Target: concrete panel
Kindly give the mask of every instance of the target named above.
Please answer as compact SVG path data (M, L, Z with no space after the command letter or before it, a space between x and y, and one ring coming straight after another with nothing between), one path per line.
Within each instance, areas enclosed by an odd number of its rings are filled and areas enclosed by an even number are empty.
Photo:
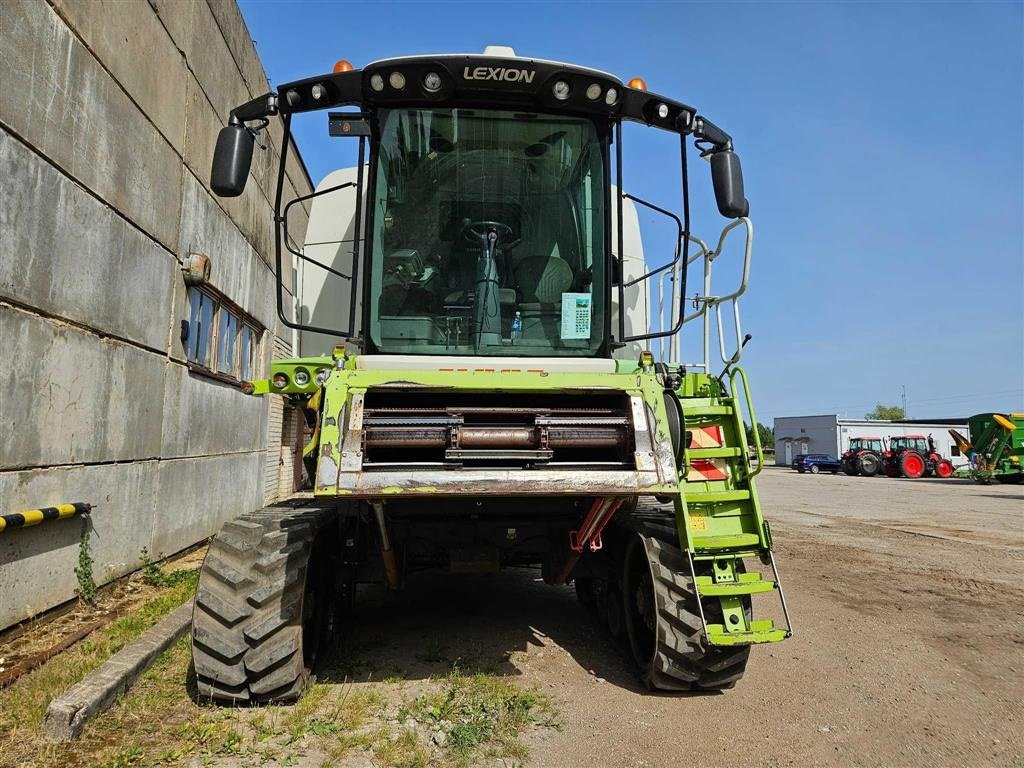
M263 450L266 446L265 437L269 397L254 397L245 395L235 386L192 373L185 366L174 364L168 367L164 395L161 457L168 458Z
M53 166L0 129L0 176L6 183L4 202L0 213L0 295L99 330L159 350L166 349L171 303L172 280L181 278L174 256L120 217Z
M236 0L207 0L210 9L224 37L228 47L243 77L250 94L254 97L270 91L267 78Z
M0 469L101 461L122 461L155 457L159 454L162 415L160 398L164 390L165 357L126 344L100 338L73 327L0 305L0 334L5 346L5 364L0 370L0 430L6 437L0 444Z
M37 0L6 3L0 18L0 33L4 52L0 60L0 119L78 180L168 247L174 248L179 216L181 166L179 156L83 45L73 35L49 5Z
M186 73L185 60L150 5L145 2L124 2L120 0L51 0L58 12L143 110L175 149L182 153L184 134L184 108Z
M157 520L154 514L154 490L157 486L158 461L132 463L54 468L0 473L0 495L6 512L75 501L94 504L90 545L95 580L99 585L137 568L142 547L153 551ZM74 569L77 565L82 524L80 517L6 532L0 538L0 628L25 619L73 597L77 586ZM182 542L178 549L188 545L192 540Z
M252 315L265 327L271 327L276 313L274 306L274 280L270 265L259 259L257 254L232 221L191 174L185 173L183 197L184 205L178 250L182 255L191 252L205 253L210 256L212 264L211 281L213 286Z
M149 0L148 4L156 9L159 19L170 36L176 48L187 58L189 57L192 34L192 27L194 16L192 4L197 0Z
M159 480L156 496L156 530L151 551L170 553L180 548L179 541L198 541L217 532L223 522L263 506L261 491L263 453L244 454L160 462Z
M192 38L188 50L188 62L191 69L220 119L225 125L231 109L250 99L249 91L242 80L239 70L206 2L198 1L193 4Z

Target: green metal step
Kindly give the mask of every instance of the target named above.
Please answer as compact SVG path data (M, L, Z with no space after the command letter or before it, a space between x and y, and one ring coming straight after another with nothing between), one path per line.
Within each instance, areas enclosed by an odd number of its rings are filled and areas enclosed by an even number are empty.
M737 457L742 456L742 449L737 447L720 447L718 448L692 448L686 450L686 456L690 459L703 459L714 458Z
M772 591L776 586L775 582L763 579L762 574L755 572L737 574L737 581L730 583L716 583L712 576L698 576L696 580L699 595L703 597L724 597L756 594Z
M751 500L751 495L749 490L735 490L729 491L694 492L688 491L685 492L685 500L688 505L693 504L712 504L722 502Z
M692 543L695 550L743 549L760 548L760 537L756 534L741 533L735 534L712 536L694 536Z
M730 632L721 624L707 624L707 631L708 640L712 646L730 646L769 643L779 642L787 638L790 634L787 630L776 628L772 620L756 620L749 623L749 631Z

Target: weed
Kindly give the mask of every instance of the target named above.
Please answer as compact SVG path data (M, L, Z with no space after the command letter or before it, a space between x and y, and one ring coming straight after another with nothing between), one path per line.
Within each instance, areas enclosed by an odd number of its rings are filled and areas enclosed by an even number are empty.
M391 739L378 732L378 736L373 745L374 756L383 764L395 768L424 768L428 765L429 754L426 748L420 743L415 731L408 729L404 729L395 739Z
M93 574L93 561L90 551L90 538L92 526L91 516L84 513L81 517L81 532L77 566L74 570L78 584L77 593L82 601L90 605L96 604L97 590Z
M198 569L182 569L171 571L165 571L159 563L151 559L146 547L142 547L139 559L142 564L142 579L148 585L161 588L173 587L186 582L193 578L193 575L198 573ZM160 554L156 560L162 559L164 555Z
M450 661L447 654L447 647L438 637L432 637L425 642L420 652L416 654L416 659L425 663L441 663Z

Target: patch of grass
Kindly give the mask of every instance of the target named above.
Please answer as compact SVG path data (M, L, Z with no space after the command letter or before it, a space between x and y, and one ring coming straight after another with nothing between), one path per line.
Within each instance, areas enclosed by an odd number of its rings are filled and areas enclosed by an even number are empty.
M392 739L378 732L378 737L374 742L372 747L374 755L380 763L391 768L426 768L430 759L429 752L420 742L415 731L408 729L403 729L397 737Z
M93 561L90 550L90 535L92 526L91 517L84 513L81 517L81 532L77 566L74 570L78 584L76 592L82 601L90 605L95 605L97 596L97 589L93 574Z
M139 559L142 565L142 580L151 586L162 588L172 587L198 579L198 569L181 569L170 571L164 570L160 563L152 560L146 548L142 547ZM157 559L163 559L162 553Z
M531 725L560 728L551 699L535 690L524 690L502 678L480 674L465 676L455 669L438 690L420 696L399 711L399 718L409 716L435 733L440 732L447 756L456 766L470 765L481 752L497 757L524 758L527 751L518 738L520 731Z

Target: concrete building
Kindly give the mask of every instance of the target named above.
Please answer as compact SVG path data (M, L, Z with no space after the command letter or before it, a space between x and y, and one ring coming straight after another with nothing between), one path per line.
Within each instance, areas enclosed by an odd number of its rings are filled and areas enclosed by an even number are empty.
M856 437L878 437L885 441L894 436L918 434L931 435L940 454L949 458L956 467L967 463L966 457L962 456L948 432L951 427L967 435L966 419L942 419L925 421L909 420L899 422L841 418L832 414L816 416L777 417L774 422L776 465L788 466L797 454L819 453L839 456L848 449L850 439Z
M290 355L293 336L276 317L271 198L282 137L279 121L265 132L243 197L218 199L209 193L209 169L217 132L232 107L270 88L235 0L7 0L0 15L0 341L4 361L0 373L0 511L6 513L78 500L95 505L88 553L100 585L138 567L140 552L172 554L212 534L226 521L294 490L297 414L286 413L280 398L249 398L238 393L237 382L266 370L270 357ZM0 532L0 629L74 597L83 521L71 520ZM298 154L291 150L284 192L289 199L313 189ZM208 286L187 287L182 267L195 254L207 255L213 267ZM308 211L297 205L289 220L293 236L302 243Z

